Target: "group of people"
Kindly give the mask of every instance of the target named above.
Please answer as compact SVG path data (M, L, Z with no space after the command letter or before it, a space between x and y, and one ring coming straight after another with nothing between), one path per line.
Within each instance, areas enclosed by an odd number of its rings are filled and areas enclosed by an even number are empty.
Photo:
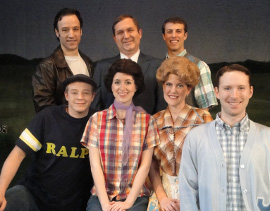
M122 15L116 18L112 26L113 38L119 50L119 55L93 63L89 58L78 49L82 33L83 21L78 10L64 8L57 13L54 22L54 29L60 44L50 57L43 60L38 66L32 80L36 115L27 128L23 131L3 166L0 178L0 211L5 210L88 210L119 211L124 210L173 211L182 210L186 211L195 210L209 211L224 210L270 210L270 128L256 123L248 119L246 108L253 93L249 70L240 65L234 64L221 68L216 75L217 85L213 88L210 69L206 63L188 53L184 47L184 42L187 38L187 23L179 17L168 18L162 25L162 35L169 53L162 60L143 54L139 48L142 31L137 20L129 15ZM28 155L33 157L32 163L19 183L12 188L7 189L22 161ZM217 97L220 101L221 109L214 122L208 110L217 104Z

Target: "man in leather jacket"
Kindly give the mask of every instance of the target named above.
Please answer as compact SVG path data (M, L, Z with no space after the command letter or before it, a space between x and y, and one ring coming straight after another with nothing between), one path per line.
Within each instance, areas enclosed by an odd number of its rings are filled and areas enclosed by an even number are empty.
M78 48L81 39L82 33L83 21L78 11L70 8L65 8L60 10L55 17L54 24L54 28L57 38L60 42L60 44L49 57L43 60L37 67L37 69L32 78L33 94L33 99L36 113L40 111L47 106L64 104L66 101L63 94L64 92L62 83L65 79L77 74L84 74L92 77L93 73L93 63L90 58L81 52Z

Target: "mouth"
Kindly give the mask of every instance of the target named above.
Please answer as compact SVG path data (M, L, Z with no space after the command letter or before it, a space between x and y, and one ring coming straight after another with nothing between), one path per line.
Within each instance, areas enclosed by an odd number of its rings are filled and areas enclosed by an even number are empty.
M170 42L174 44L179 42L179 40L170 40Z
M125 97L129 94L127 93L119 93L117 94L121 97Z
M229 105L234 106L240 105L242 102L242 101L238 102L229 102L228 101Z
M174 95L173 95L169 95L167 96L171 99L177 99L179 97Z

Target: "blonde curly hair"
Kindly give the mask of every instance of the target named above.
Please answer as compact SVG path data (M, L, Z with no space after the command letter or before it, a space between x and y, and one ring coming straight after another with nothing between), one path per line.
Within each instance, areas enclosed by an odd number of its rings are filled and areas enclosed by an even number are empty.
M158 69L156 75L157 81L162 84L163 84L167 81L170 74L174 74L178 76L180 81L185 83L188 87L192 88L196 86L199 82L200 76L200 71L196 64L195 64L186 58L184 57L175 56L177 57L171 57L162 62L161 66Z

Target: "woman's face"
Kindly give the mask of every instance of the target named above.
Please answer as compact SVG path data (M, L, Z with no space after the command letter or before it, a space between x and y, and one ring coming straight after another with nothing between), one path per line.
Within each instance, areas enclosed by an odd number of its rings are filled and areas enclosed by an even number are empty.
M117 101L122 103L126 105L130 105L132 101L134 95L137 89L136 88L135 82L132 76L127 74L118 72L119 73L116 73L113 79L112 86L112 91L114 96Z
M169 107L173 107L182 109L184 107L185 103L185 99L188 94L189 94L191 89L187 86L184 82L180 81L178 76L174 74L170 74L167 81L163 84L163 88L164 96L165 101L167 102Z

